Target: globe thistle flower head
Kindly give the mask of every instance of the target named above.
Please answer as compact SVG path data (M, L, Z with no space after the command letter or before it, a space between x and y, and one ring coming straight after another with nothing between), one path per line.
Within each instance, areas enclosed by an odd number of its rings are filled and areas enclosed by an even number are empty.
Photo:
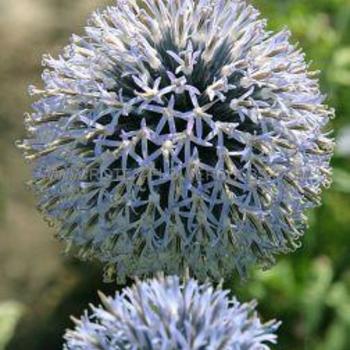
M136 283L133 287L124 289L121 294L117 294L114 298L101 295L103 306L98 307L92 306L92 314L87 313L79 320L74 319L76 324L76 329L67 331L65 336L66 342L64 350L86 350L103 349L110 350L127 349L168 350L172 349L185 350L197 350L202 349L219 350L267 350L271 348L267 345L277 342L275 332L279 326L278 322L273 321L262 323L255 312L256 302L241 304L235 299L229 299L227 290L216 289L209 284L200 285L193 279L181 283L178 277L171 277L163 278L159 277L149 281Z
M144 0L140 1L118 1L116 5L93 14L82 36L73 35L71 43L58 58L44 57L43 89L31 87L30 92L41 97L33 106L34 112L25 119L29 137L20 144L27 158L35 163L33 185L40 198L39 206L49 221L58 225L59 236L84 257L96 257L107 264L109 271L116 270L120 279L132 275L144 275L161 270L179 274L186 266L200 279L210 278L219 279L237 269L242 276L250 265L259 263L266 267L273 263L275 254L295 250L306 225L305 210L319 205L321 188L330 184L330 159L334 144L324 129L334 112L326 106L314 72L310 72L302 52L289 42L290 33L286 30L273 34L265 29L266 22L255 8L240 0L190 0L176 1Z

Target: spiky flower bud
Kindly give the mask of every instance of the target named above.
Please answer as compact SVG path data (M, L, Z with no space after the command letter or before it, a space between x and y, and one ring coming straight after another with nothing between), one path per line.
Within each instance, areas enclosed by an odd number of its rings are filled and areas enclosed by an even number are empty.
M228 298L228 291L224 291L220 288L215 288L209 284L200 285L193 279L181 283L178 277L160 277L146 282L137 282L133 287L125 289L113 298L100 295L104 307L98 307L92 306L92 314L86 313L80 320L74 319L76 326L75 330L67 331L65 337L66 341L65 350L116 350L121 349L168 350L172 349L185 350L198 350L202 349L219 350L267 350L271 348L266 344L276 342L275 332L279 326L279 322L273 321L263 324L259 319L255 310L256 302L241 304L236 300Z
M319 204L321 188L330 183L330 160L333 144L324 129L333 113L324 103L314 72L309 72L302 52L289 42L290 33L286 30L273 34L265 29L266 24L255 8L240 0L144 0L117 2L115 6L93 14L82 37L74 35L71 43L58 58L44 56L43 90L31 87L30 92L41 96L34 106L34 113L27 116L26 123L30 136L20 144L28 159L35 162L33 186L40 196L40 208L48 219L59 226L59 236L71 246L78 247L83 257L95 257L115 268L119 276L148 274L162 269L171 273L179 273L188 265L193 274L202 279L208 276L218 279L236 270L244 274L248 266L257 262L265 266L271 264L275 254L295 249L306 225L305 210Z

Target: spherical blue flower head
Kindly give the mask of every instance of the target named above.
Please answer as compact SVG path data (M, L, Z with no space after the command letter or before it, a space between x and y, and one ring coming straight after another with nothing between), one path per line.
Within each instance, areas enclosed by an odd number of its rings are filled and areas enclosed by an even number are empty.
M227 290L216 289L209 284L200 285L197 281L191 280L181 283L178 277L160 278L136 283L133 287L124 289L121 294L117 294L114 298L101 295L101 299L104 307L92 307L92 314L87 313L79 320L74 319L76 326L75 330L67 331L65 336L66 342L64 350L120 350L124 349L147 350L265 350L271 349L267 344L276 343L275 332L280 324L274 321L262 323L255 312L256 302L241 304L235 299L229 299Z
M330 184L330 159L334 144L324 129L334 112L325 105L314 72L309 72L302 52L289 42L290 33L285 30L275 34L265 30L265 20L260 19L258 11L241 0L145 0L141 1L118 1L115 6L93 14L82 37L74 35L71 43L59 58L44 56L43 90L31 86L30 92L41 96L33 106L35 112L25 118L30 137L20 144L29 160L35 163L33 186L40 198L39 207L49 221L58 225L60 237L71 247L78 248L82 257L95 257L106 263L110 271L115 270L119 278L132 275L145 275L161 270L178 275L186 266L200 279L210 278L219 279L237 270L243 275L251 264L259 263L265 267L273 263L275 254L295 250L306 225L305 210L319 205L321 188Z

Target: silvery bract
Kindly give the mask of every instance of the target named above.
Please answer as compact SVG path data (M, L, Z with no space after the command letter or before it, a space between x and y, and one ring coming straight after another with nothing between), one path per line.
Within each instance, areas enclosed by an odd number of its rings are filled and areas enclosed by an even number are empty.
M237 270L243 275L251 264L257 262L266 267L272 263L274 254L295 250L306 225L305 210L319 204L321 188L330 183L330 159L334 145L324 128L334 113L323 102L315 72L309 72L301 50L289 43L290 33L285 30L275 34L265 30L266 21L260 18L257 10L240 0L142 0L140 6L134 1L118 1L115 6L93 14L83 36L73 35L71 44L58 59L44 56L43 90L31 86L30 92L41 97L33 106L35 112L25 118L30 137L21 143L27 158L35 163L33 186L40 198L39 206L49 221L58 224L60 237L79 250L82 257L98 257L120 276L142 275L161 270L179 274L187 265L194 275L203 280L207 276L218 279Z
M75 319L76 329L66 332L66 350L96 350L100 349L113 350L125 349L150 350L168 350L173 349L184 350L266 350L271 348L266 344L277 342L275 333L280 323L273 321L263 324L256 315L254 302L247 304L241 304L235 299L229 299L227 290L216 289L209 284L200 285L194 280L188 280L182 284L177 276L164 278L160 277L149 281L136 283L133 287L124 289L121 294L117 294L114 298L101 295L101 299L104 307L93 307L90 315L86 314L79 320Z

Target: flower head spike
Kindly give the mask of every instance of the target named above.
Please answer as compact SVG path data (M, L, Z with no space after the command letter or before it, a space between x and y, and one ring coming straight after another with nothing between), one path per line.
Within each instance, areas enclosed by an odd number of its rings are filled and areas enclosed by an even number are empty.
M91 315L86 314L79 320L74 319L76 326L75 330L67 331L65 336L66 342L64 349L69 350L85 350L102 349L115 350L128 349L167 350L173 349L184 350L198 350L202 349L219 350L267 350L271 348L267 345L276 343L276 337L275 333L279 326L278 322L273 321L262 323L255 312L256 302L241 304L235 299L229 299L227 290L216 289L209 284L200 285L194 279L181 283L178 277L159 278L143 282L138 282L133 286L124 290L113 298L100 295L103 306L97 307L92 306L92 311Z
M218 279L237 270L243 275L251 264L270 265L278 253L291 251L297 247L306 224L305 211L319 204L321 189L330 183L330 160L333 150L333 143L325 129L334 112L326 106L313 72L309 72L302 52L289 42L290 33L285 30L275 34L265 30L266 24L256 9L242 0L142 0L137 1L117 1L116 5L96 13L91 17L84 36L73 36L71 43L57 60L45 55L44 89L31 88L31 93L40 95L40 99L33 105L34 112L25 120L30 136L20 144L28 159L35 162L33 186L40 198L39 206L46 216L59 226L59 236L71 246L77 247L83 257L96 257L117 270L118 277L149 274L161 270L179 274L187 265L196 277L204 280L207 276Z

